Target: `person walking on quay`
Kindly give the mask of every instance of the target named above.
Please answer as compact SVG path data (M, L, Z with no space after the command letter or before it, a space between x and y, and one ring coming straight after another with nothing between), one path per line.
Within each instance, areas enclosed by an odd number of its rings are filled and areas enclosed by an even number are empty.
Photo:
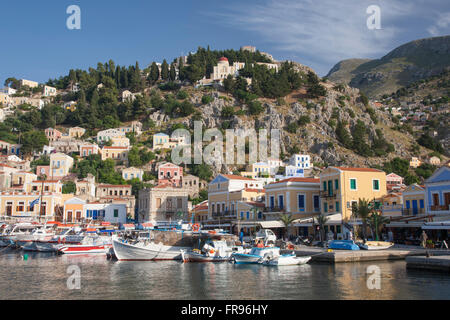
M423 229L423 231L420 238L422 247L424 248L426 247L426 243L428 238L426 233Z

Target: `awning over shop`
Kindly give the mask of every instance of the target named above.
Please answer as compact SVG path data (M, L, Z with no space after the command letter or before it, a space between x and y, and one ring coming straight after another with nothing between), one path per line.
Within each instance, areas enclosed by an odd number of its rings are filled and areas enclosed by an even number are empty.
M225 227L230 227L230 224L203 224L203 228L214 227L224 228Z
M422 227L422 229L431 230L450 230L450 221L444 221L440 222L429 222L425 223Z
M278 220L273 220L275 221L260 221L259 224L260 224L262 228L284 228L285 226L282 222Z
M294 220L292 226L297 227L308 227L313 226L314 221L312 217L310 218L300 219ZM328 220L325 225L338 225L342 224L342 214L333 214L326 217L330 220Z
M411 222L407 223L403 222L392 222L390 223L385 225L385 227L390 228L421 228L424 223L422 222Z

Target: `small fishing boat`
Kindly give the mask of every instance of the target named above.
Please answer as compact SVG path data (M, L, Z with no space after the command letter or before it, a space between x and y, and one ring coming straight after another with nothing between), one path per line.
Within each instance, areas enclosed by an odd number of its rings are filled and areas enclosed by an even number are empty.
M63 245L58 248L58 253L69 254L106 254L109 249L112 246L110 237L100 236L86 236L81 242L80 244L70 245Z
M334 241L330 241L328 245L328 248L338 250L360 250L359 246L355 244L356 243L352 240L332 240Z
M226 241L220 240L211 240L206 242L203 246L201 250L195 249L186 252L182 249L181 251L182 262L224 262L229 261L232 253L232 249L228 246Z
M22 222L11 225L8 225L5 229L0 237L0 246L11 246L16 244L16 240L18 236L29 235L37 228L39 227L39 225L34 223Z
M59 233L49 239L42 239L33 241L26 244L21 248L25 251L53 252L57 252L59 248L65 245L80 245L85 236L83 232L81 232L81 228L77 227L58 227Z
M366 250L384 250L389 248L393 246L395 244L391 242L379 241L367 241L364 243L358 243L358 245L361 249Z
M254 264L259 263L260 259L264 257L264 255L271 252L274 258L280 256L280 248L278 247L253 247L249 253L233 253L231 256L231 261L232 261L237 264Z
M120 261L141 261L164 260L181 260L181 250L188 251L190 247L183 247L167 245L160 243L158 244L148 238L142 238L135 242L123 239L113 235L112 242L115 256Z
M41 241L45 242L51 240L55 234L54 230L53 225L43 225L45 226L40 226L35 229L30 233L25 233L17 235L15 241L16 246L22 248L25 246L34 246L37 241Z
M269 266L284 266L299 265L308 263L311 259L311 256L299 257L296 256L295 253L289 254L281 255L277 257L273 257L272 253L267 253L260 261L261 264Z

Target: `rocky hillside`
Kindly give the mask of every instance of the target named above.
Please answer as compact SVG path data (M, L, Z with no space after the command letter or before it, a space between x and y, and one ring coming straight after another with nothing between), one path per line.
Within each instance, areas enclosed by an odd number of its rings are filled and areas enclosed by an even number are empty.
M348 84L353 87L358 88L368 96L373 98L394 92L400 88L408 85L414 82L440 73L445 69L450 67L450 36L444 36L418 40L407 43L395 49L380 59L366 61L362 59L351 59L342 61L335 65L330 71L327 76L331 81Z
M311 154L312 160L317 165L336 165L369 167L382 166L384 162L388 161L396 157L409 158L414 155L411 150L416 143L414 137L409 133L396 130L390 112L372 109L373 115L369 115L368 109L361 100L360 93L358 89L347 86L338 86L330 82L321 83L328 89L325 97L314 99L307 98L305 87L293 92L283 99L259 99L265 110L258 115L250 116L246 110L246 106L241 104L232 96L221 91L203 91L192 88L188 90L191 101L199 111L204 126L208 128L282 129L282 140L281 144L282 158L286 159L293 153L299 152ZM381 129L387 144L393 144L393 151L383 156L361 156L351 149L345 148L338 138L336 132L336 120L342 121L350 135L359 120L363 122L367 132L365 139L368 144L373 144L373 139L377 137L377 129ZM183 123L187 127L193 128L193 116L172 119L159 110L149 115L156 125L156 131L163 130L169 132L174 123ZM230 106L236 111L245 111L224 118L222 111ZM213 100L205 105L201 103L204 94L212 94ZM232 166L226 168L216 168L215 172L230 170L242 169L242 167ZM420 147L419 154L426 155L430 153L429 149ZM288 127L293 124L292 128Z

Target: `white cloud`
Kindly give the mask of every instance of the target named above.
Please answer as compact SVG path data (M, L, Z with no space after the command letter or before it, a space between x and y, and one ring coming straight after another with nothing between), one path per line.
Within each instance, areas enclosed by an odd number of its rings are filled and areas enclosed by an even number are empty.
M397 41L399 37L405 30L401 28L398 21L405 18L410 19L417 9L417 3L407 2L400 0L383 1L379 0L363 0L359 1L347 0L267 0L256 3L243 3L224 12L214 14L217 22L227 24L235 29L240 29L256 33L259 39L269 44L275 51L284 52L291 56L299 56L303 58L299 62L310 65L320 73L325 73L335 63L343 59L358 57L367 57L376 58L382 56L398 45ZM365 11L369 5L378 5L381 10L381 30L368 30L366 21L369 16ZM422 6L426 6L424 1Z
M450 12L446 12L442 13L438 13L437 16L436 22L431 26L427 28L427 31L433 36L445 35L448 34L450 27Z

